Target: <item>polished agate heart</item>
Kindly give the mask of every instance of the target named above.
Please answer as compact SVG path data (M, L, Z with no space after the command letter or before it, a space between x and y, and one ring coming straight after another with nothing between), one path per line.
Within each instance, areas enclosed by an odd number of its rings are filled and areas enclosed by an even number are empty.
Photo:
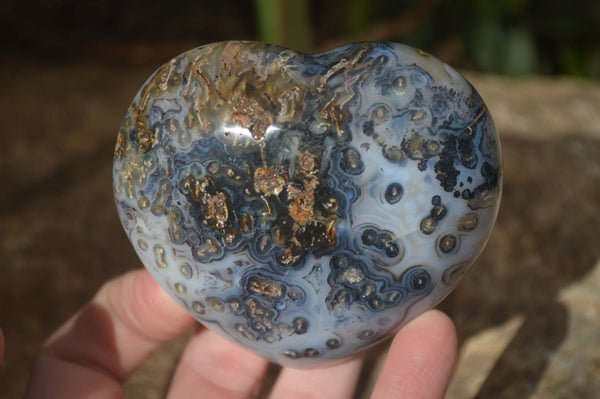
M490 114L472 86L453 69L427 53L395 43L362 43L344 46L320 55L305 55L281 47L251 42L222 42L187 51L159 68L144 84L130 106L119 131L114 160L114 193L121 222L143 264L165 289L201 323L263 357L286 366L306 367L330 363L354 355L391 335L410 320L436 304L456 286L485 245L497 215L501 186L501 164L499 143Z

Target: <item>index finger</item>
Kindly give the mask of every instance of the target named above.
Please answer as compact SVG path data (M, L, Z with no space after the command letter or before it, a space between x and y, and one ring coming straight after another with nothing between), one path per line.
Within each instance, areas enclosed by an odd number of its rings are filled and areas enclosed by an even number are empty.
M397 333L393 340L372 396L373 399L384 398L443 398L452 372L457 353L457 339L455 326L448 316L437 310L429 310L410 322Z
M193 318L165 292L146 270L136 270L110 281L104 285L90 302L57 330L44 345L42 352L35 361L27 397L86 397L102 393L103 397L118 397L122 391L121 384L139 364L163 343L181 334L193 324Z

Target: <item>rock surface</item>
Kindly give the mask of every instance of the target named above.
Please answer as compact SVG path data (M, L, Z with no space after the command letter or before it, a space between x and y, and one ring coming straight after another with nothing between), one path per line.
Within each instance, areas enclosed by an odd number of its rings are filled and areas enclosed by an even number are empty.
M542 79L511 80L487 76L469 76L491 110L503 142L504 168L504 192L497 225L486 250L462 285L439 306L456 321L460 340L460 357L447 398L539 398L596 397L600 389L600 250L597 244L600 209L600 86L592 82ZM133 94L155 67L94 67L87 65L41 65L25 62L3 63L0 71L7 79L0 96L0 107L6 127L0 131L0 176L4 184L0 194L0 252L3 275L0 279L0 325L7 339L6 357L0 368L0 397L21 398L27 382L30 365L43 340L65 319L88 300L104 281L140 265L119 224L110 189L113 145L121 118ZM186 336L156 352L126 385L126 397L163 397L173 367ZM386 349L384 345L371 352L356 397L367 397ZM278 368L271 368L271 377L275 376Z

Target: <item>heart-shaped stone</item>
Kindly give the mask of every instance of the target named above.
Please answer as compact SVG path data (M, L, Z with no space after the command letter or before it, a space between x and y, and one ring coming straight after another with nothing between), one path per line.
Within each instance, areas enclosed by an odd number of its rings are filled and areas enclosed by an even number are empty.
M344 46L320 55L305 55L277 46L248 42L222 42L190 50L159 68L145 83L133 101L120 128L114 158L114 193L121 222L143 264L172 296L204 325L271 361L296 368L321 365L349 357L391 335L411 319L436 304L453 289L483 249L495 221L501 190L501 164L499 142L489 112L472 86L453 69L427 53L395 43L362 43Z

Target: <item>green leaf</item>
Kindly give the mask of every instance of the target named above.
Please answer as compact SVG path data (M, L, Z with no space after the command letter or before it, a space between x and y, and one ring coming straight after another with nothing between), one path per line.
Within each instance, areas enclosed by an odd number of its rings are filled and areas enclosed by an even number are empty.
M505 58L503 64L503 73L510 76L518 76L536 73L537 61L537 50L536 45L530 32L524 29L516 28L508 29L505 42Z
M309 2L306 0L255 0L255 7L259 33L259 39L264 42L276 44L294 49L298 51L309 52L311 47L312 37L312 31L310 26L309 7Z

